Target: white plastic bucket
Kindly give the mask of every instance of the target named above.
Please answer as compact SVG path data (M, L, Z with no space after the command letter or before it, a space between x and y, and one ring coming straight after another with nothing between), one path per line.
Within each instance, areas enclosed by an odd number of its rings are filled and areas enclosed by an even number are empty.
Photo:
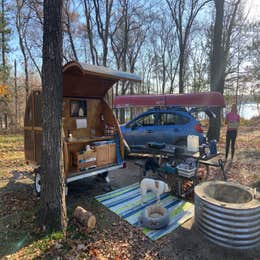
M199 137L194 135L188 135L187 138L187 150L191 152L198 152L199 150Z

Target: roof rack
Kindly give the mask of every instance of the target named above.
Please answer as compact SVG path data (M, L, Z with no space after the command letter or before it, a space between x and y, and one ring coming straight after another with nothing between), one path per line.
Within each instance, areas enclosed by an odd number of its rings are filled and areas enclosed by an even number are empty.
M163 105L161 106L156 106L152 108L148 109L148 111L155 110L159 110L164 109L168 110L173 109L178 111L182 111L187 112L187 109L185 107L181 106L167 106Z

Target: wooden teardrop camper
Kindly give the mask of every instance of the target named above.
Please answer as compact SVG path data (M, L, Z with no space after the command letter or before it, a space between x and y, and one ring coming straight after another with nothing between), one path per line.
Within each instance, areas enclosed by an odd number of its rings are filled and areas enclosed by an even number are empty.
M105 100L105 97L114 84L121 80L140 82L141 78L135 74L119 71L112 70L105 67L89 65L76 62L70 62L63 67L63 143L64 171L67 183L98 174L105 174L109 171L124 167L124 149L123 140L117 120L114 115L112 109ZM40 168L41 160L42 130L41 90L33 90L30 95L26 107L24 122L24 140L25 158L28 163L35 165L36 169ZM40 171L36 170L35 184L36 192L40 193Z

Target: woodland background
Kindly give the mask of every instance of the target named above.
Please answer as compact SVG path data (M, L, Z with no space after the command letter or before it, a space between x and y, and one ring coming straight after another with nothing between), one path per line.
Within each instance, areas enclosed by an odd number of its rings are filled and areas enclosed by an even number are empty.
M63 57L64 63L70 60L105 66L120 70L133 72L139 74L143 79L142 84L134 84L126 83L114 86L114 95L137 94L184 93L215 90L210 87L210 76L214 71L214 66L212 62L214 37L215 9L214 0L167 0L163 1L155 0L150 1L118 0L64 0L63 19ZM1 0L0 17L0 128L18 128L22 126L25 103L31 90L35 88L41 88L42 64L43 0ZM221 39L221 60L223 69L222 84L217 90L224 94L229 103L236 101L240 104L247 101L259 103L260 99L260 47L260 19L251 14L256 13L257 1L235 0L226 0L224 4L223 17L223 25ZM124 114L120 113L120 122L124 121Z

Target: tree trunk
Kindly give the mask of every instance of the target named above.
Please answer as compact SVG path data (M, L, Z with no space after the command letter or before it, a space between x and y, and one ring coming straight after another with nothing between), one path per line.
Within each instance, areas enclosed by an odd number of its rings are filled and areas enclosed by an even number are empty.
M218 91L223 95L224 87L224 73L225 69L224 54L222 43L223 26L224 4L224 0L215 0L216 13L215 20L214 28L213 43L213 48L211 60L211 66L210 91ZM219 140L221 124L221 117L220 119L221 112L220 108L215 109L216 114L216 118L211 118L209 124L208 139L214 139Z
M180 53L180 57L179 72L179 93L184 93L184 54L181 50Z
M69 11L69 5L70 1L66 1L65 7L64 8L66 16L65 20L66 18L65 24L69 38L69 40L73 54L75 60L78 61L78 58L74 42L71 30L71 20L70 15L71 15Z
M43 40L43 63L42 67L43 75L42 109L43 119L43 132L41 174L41 193L40 214L39 218L41 227L48 230L57 230L66 231L67 222L65 196L65 189L62 152L62 140L61 136L62 126L62 112L63 90L62 59L62 31L61 20L62 0L44 0L44 17Z
M2 65L5 70L6 62L5 56L6 52L6 42L5 38L6 40L5 31L5 8L4 10L5 5L5 1L3 0L1 2L2 11L1 14L1 23L2 27L1 32L2 30L1 35L1 39L2 55ZM4 72L5 74L5 71Z
M120 108L120 117L119 115L120 124L126 123L125 122L125 108L121 107L123 108Z
M17 68L16 59L14 62L14 84L15 90L14 88L15 94L15 130L17 130L18 126L18 94L17 79Z
M4 113L4 118L5 128L8 128L8 117L7 113Z

